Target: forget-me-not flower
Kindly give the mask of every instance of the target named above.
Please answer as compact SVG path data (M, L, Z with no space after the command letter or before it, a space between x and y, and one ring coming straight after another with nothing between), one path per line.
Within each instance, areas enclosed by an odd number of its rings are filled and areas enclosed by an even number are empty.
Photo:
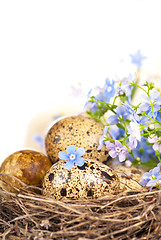
M158 185L159 181L161 178L160 167L158 166L156 167L155 167L148 172L147 172L142 175L142 179L144 180L140 181L141 186L142 185L146 185L148 188L149 186L151 190L153 188L151 187Z
M108 77L105 81L104 89L103 94L105 98L105 102L108 103L109 103L111 98L115 95L115 91L114 84L115 84L114 80L110 81L110 80Z
M141 141L141 137L140 124L136 123L138 122L131 121L129 126L127 127L128 131L128 134L130 134L129 139L129 145L131 149L136 148L137 144L137 140L140 141Z
M138 65L136 66L140 69L142 65L142 61L146 59L148 57L146 57L141 54L141 50L140 49L136 52L137 53L133 55L131 54L130 53L131 61L132 63L136 65Z
M122 145L120 141L116 140L115 139L115 143L112 143L109 141L106 142L106 146L108 149L112 149L109 152L109 154L112 158L116 158L114 157L118 156L120 162L123 162L126 158L126 154L128 150L128 148L126 146Z
M148 162L150 158L155 158L155 152L152 147L153 146L148 145L147 143L147 139L145 137L141 137L141 141L138 141L136 148L133 148L133 152L134 158L139 160L141 162ZM128 156L127 156L129 160L133 161L134 160L132 156L129 153Z
M108 126L105 126L103 130L103 133L99 140L99 145L97 149L98 150L100 150L103 146L103 144L105 144L104 138L106 135L108 130Z
M94 99L100 101L100 102L104 102L103 89L97 86L97 87L90 89L90 90L87 95L87 102L86 102L84 107L85 111L89 111L90 110L91 112L95 112L98 108L97 107L98 103L94 102L88 102L90 98L90 97L94 96Z
M152 147L155 151L159 151L161 154L161 138L160 138L156 136L152 137L148 137L148 141L149 143L153 143Z
M139 115L136 114L136 113L132 108L129 102L127 101L125 101L123 105L126 107L126 111L128 114L128 119L139 123L140 122L140 118Z
M118 123L119 122L119 118L122 117L123 117L125 121L129 116L129 114L126 110L126 107L123 105L121 105L117 107L116 110L116 114L114 115L109 116L108 121L109 124L113 125Z
M59 158L63 160L67 160L67 162L64 167L69 170L73 168L75 164L79 166L83 166L85 160L83 158L79 158L85 153L85 150L82 148L81 147L76 150L76 153L75 150L75 146L73 145L71 145L67 147L67 153L63 151L60 151L59 154Z
M145 94L142 95L142 103L139 107L139 110L142 111L143 111L147 113L149 117L153 118L152 107L153 104L153 108L154 114L158 114L157 113L160 109L161 101L160 92L154 89L153 89L149 91L149 96L148 96Z
M34 137L34 141L35 141L39 144L40 148L43 148L44 146L44 139L39 135L35 135Z
M121 128L118 128L117 125L114 125L110 127L109 132L113 139L119 140L120 138L124 136L125 132L125 130Z
M129 74L129 76L119 80L118 85L117 83L115 88L116 88L117 95L121 95L125 94L128 98L129 101L131 101L131 94L133 86L130 85L130 83L135 81L136 79L136 74Z
M94 100L98 100L100 102L104 102L109 103L111 98L115 95L115 90L114 85L115 83L113 79L112 81L107 78L105 81L104 87L102 88L98 87L98 86L93 89L90 89L90 90L87 95L87 101L84 107L85 111L89 111L89 110L93 113L98 109L97 107L99 103L92 102L88 102L90 98L90 97L94 96Z

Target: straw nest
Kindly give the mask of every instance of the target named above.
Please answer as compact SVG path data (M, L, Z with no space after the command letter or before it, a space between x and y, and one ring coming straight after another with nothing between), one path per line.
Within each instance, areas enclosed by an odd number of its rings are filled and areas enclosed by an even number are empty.
M98 199L93 199L81 201L72 200L64 201L58 201L50 196L44 196L41 194L43 190L32 186L25 186L23 183L23 188L16 193L8 192L0 188L0 238L9 240L26 239L38 240L48 239L46 240L55 239L86 240L93 239L97 240L108 239L123 240L134 239L161 239L161 190L154 189L154 190L150 192L146 189L137 191L133 190L122 193L116 195L108 196ZM37 192L32 192L34 187Z

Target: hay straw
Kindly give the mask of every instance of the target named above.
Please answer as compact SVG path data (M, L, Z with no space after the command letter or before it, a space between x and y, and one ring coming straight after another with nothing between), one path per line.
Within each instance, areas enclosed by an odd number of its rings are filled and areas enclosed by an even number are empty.
M67 239L74 240L86 240L93 239L97 240L112 239L118 240L133 239L133 240L140 239L161 239L161 225L160 221L161 217L161 190L156 189L150 192L145 189L145 191L130 191L114 195L106 196L99 199L79 200L74 200L58 201L50 196L44 196L29 190L34 188L41 191L43 189L30 186L23 186L18 193L11 193L0 188L0 238L3 240L29 239L34 240L50 239L63 240Z

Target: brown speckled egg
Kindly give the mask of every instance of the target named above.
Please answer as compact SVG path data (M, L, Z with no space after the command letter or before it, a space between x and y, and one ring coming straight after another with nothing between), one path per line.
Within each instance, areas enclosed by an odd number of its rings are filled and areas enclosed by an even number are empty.
M43 188L46 192L43 194L48 194L52 195L55 199L61 200L66 199L85 199L102 197L103 196L117 193L119 189L119 180L117 175L111 168L104 164L95 160L85 159L85 164L81 167L76 165L70 170L64 169L65 161L60 161L54 164L49 170L46 174L43 181Z
M101 150L97 150L99 144L99 140L103 133L103 128L102 124L91 118L83 115L78 115L76 116L65 117L57 120L49 130L46 136L45 141L45 148L48 156L53 163L57 162L59 160L58 157L59 151L65 151L69 145L73 145L77 148L82 147L85 151L84 158L88 158L95 159L104 163L105 164L110 165L113 159L108 155L108 150L104 144Z
M15 177L19 179L24 183L28 185L40 185L44 176L49 169L52 165L52 164L48 157L41 153L36 151L30 150L22 150L14 153L7 157L2 163L0 169L0 174L8 174L12 176L14 176L12 177L3 175L0 175L0 186L4 189L14 192L16 191L13 186L17 188L22 187L22 184L14 178L12 178ZM10 184L6 184L5 182L9 183Z
M120 191L141 190L139 189L144 188L139 184L140 180L141 182L142 176L145 171L136 167L133 166L128 168L120 164L113 166L113 170L115 171L119 178L120 184Z

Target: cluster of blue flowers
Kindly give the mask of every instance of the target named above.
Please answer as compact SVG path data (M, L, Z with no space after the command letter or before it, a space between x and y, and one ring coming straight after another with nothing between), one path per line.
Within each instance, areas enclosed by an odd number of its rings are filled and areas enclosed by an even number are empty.
M150 171L144 174L141 184L150 187L156 186L161 178L160 165L156 166L158 162L161 162L161 92L159 88L158 89L154 87L154 83L148 81L143 84L140 84L140 74L142 62L147 57L142 56L140 50L136 54L130 55L132 63L137 65L136 74L117 80L107 78L103 87L96 87L95 89L91 89L88 95L88 99L85 105L85 111L93 118L101 122L105 126L102 136L99 141L99 145L98 150L102 148L103 144L105 144L111 157L116 158L121 162L125 161L125 163L137 164L149 166L149 167ZM141 91L139 103L135 104L135 97L138 89ZM106 136L107 131L111 133L111 138ZM157 79L159 80L161 85L161 79ZM150 169L152 166L155 169Z

